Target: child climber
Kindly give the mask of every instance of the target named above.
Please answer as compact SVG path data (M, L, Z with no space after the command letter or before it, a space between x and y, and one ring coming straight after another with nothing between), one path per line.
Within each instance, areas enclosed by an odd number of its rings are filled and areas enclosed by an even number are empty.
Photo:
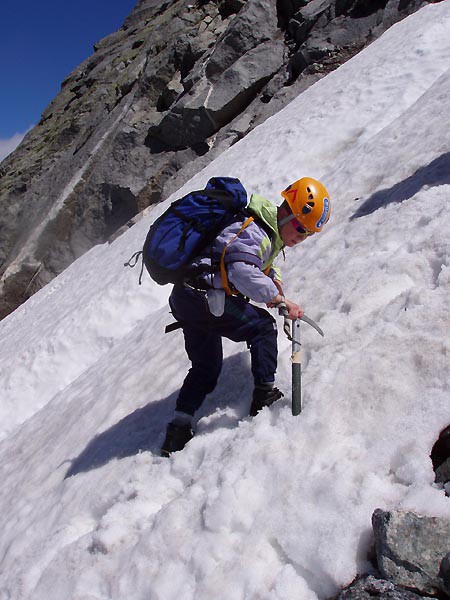
M246 341L250 350L254 389L249 415L254 416L262 409L284 396L274 385L277 362L277 332L275 319L265 309L250 303L249 299L273 309L284 304L292 321L302 316L304 311L294 302L285 298L278 270L273 267L273 261L284 247L293 247L323 229L330 217L331 207L328 192L321 182L305 176L281 192L284 202L278 207L260 195L252 194L248 207L249 211L256 218L242 219L229 225L217 236L212 245L193 261L194 266L218 264L217 272L205 274L194 282L174 285L169 301L173 315L182 326L187 354L192 364L178 395L174 417L168 425L161 451L162 457L181 450L194 435L193 418L206 396L215 388L222 366L222 336L237 342Z

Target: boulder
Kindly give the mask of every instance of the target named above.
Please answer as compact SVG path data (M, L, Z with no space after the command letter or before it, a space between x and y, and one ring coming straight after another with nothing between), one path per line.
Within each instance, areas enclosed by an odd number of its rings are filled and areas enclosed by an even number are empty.
M421 594L438 594L443 592L450 595L449 578L450 520L434 517L420 516L411 512L392 511L388 512L378 509L374 513L372 519L378 567L382 576L396 584L415 591Z

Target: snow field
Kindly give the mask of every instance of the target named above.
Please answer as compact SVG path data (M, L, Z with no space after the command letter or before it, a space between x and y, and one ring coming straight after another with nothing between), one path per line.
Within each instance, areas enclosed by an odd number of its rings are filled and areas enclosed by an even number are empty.
M441 429L449 423L449 258L450 221L445 215L449 194L449 90L450 2L428 6L395 26L356 57L319 82L229 150L114 243L94 248L0 324L0 359L2 411L1 478L0 599L173 600L322 600L333 595L359 572L367 572L371 514L376 507L410 509L423 514L450 517L449 500L435 483L429 453ZM164 335L164 326L172 320L166 306L169 289L156 287L147 276L139 288L137 272L121 266L141 244L149 224L170 201L217 174L239 176L248 189L280 201L279 193L291 180L307 174L323 179L333 199L333 213L327 231L286 252L286 262L281 264L286 290L325 331L325 339L302 324L304 411L295 419L290 412L290 344L280 331L277 383L287 396L253 420L246 417L252 390L246 346L225 341L225 363L219 384L200 411L196 435L183 452L163 460L157 453L188 365L180 332Z

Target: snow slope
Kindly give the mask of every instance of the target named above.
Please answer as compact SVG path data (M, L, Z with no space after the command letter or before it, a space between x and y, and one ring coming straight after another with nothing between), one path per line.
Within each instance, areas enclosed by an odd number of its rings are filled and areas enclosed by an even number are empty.
M217 159L178 192L112 244L94 248L0 324L1 425L0 600L70 600L311 600L327 598L367 569L371 514L376 507L411 509L424 514L450 517L450 501L435 484L429 453L441 429L449 423L450 396L449 353L450 221L444 213L450 192L450 1L428 6L399 23L353 59L323 79ZM325 331L325 338L303 325L304 410L298 418L290 414L290 344L281 333L277 385L287 393L285 399L253 420L246 417L252 389L246 346L225 341L225 362L219 385L201 409L196 436L183 452L163 460L157 453L188 365L180 332L164 335L164 325L172 320L167 309L168 288L159 288L146 277L139 288L136 274L122 265L140 246L150 223L176 196L203 185L213 175L238 175L249 190L280 200L279 191L303 174L323 179L331 194L334 214L326 232L288 251L283 269L286 290Z

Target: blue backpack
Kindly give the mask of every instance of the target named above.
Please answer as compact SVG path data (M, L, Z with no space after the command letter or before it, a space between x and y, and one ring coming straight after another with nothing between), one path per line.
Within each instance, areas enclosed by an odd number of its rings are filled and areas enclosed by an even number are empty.
M211 244L220 232L244 213L248 202L246 191L238 179L227 177L216 177L209 180L205 190L194 191L174 202L170 206L150 227L143 249L143 261L150 275L158 284L177 283L194 279L200 274L198 268L192 267L191 262L206 247Z

